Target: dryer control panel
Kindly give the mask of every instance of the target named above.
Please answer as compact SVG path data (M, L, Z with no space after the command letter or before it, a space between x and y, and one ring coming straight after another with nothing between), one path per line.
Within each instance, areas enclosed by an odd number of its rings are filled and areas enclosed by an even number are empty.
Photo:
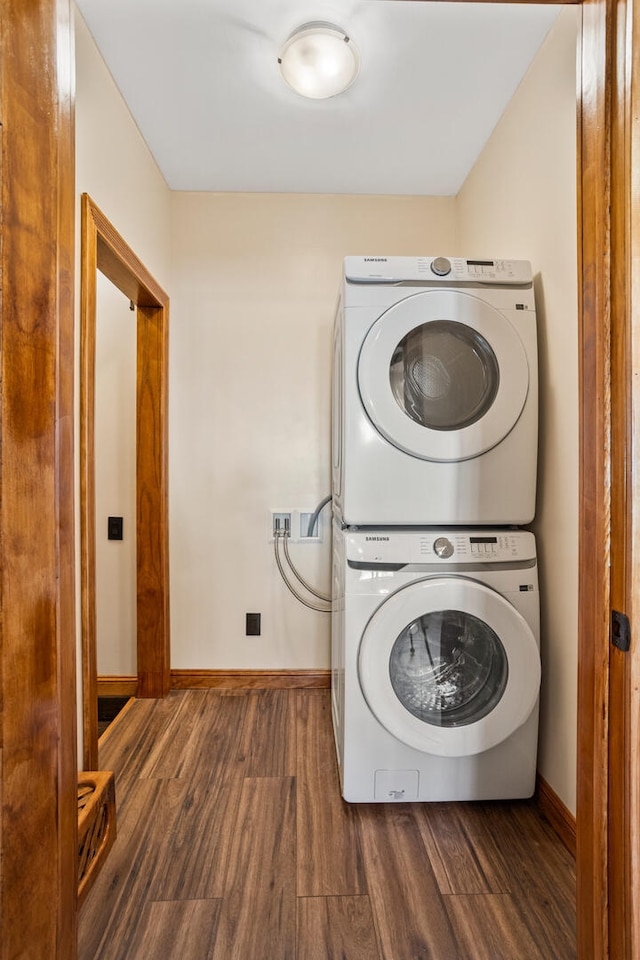
M527 531L484 530L476 531L448 530L356 530L352 529L345 531L347 559L353 562L400 564L429 563L453 564L468 563L513 563L536 559L535 537Z
M372 256L368 257L346 257L344 267L346 280L352 283L427 283L434 284L443 283L449 286L459 283L475 283L505 285L531 285L533 277L530 261L499 259L471 259L442 256L428 257L394 257Z

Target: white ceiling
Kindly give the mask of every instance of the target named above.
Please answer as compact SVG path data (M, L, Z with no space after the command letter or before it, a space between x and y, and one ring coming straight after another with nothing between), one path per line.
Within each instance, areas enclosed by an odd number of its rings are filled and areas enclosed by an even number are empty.
M79 7L141 131L170 187L174 190L456 195L561 8L534 4L416 2L412 0L76 0ZM291 91L278 75L278 49L295 27L310 20L328 20L346 29L361 53L361 71L353 86L340 96L324 101L308 101Z

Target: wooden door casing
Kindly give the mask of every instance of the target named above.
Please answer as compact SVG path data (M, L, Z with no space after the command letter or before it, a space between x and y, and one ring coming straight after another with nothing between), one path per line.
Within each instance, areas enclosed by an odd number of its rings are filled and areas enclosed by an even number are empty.
M96 290L98 269L137 307L136 479L137 633L138 697L164 697L170 690L170 673L168 498L168 341L169 298L92 199L86 193L82 197L80 447L81 604L82 620L84 745L84 768L98 770L96 579L94 412L95 392Z
M612 137L612 222L611 259L612 271L611 342L611 485L612 497L611 550L611 607L628 615L631 626L631 646L628 653L609 645L608 832L608 914L609 956L616 960L637 957L640 953L638 826L640 815L640 766L637 747L640 735L640 670L634 626L640 613L640 483L634 463L640 437L637 424L640 396L637 380L640 369L640 340L638 324L634 319L640 302L640 81L638 65L640 2L632 0L619 4L613 40L614 66L611 95Z
M28 930L31 955L71 960L75 957L74 870L75 789L73 571L72 411L69 406L73 369L72 303L73 243L72 59L69 0L2 0L3 241L2 348L2 591L3 781L2 814L3 869L0 959L13 960L24 947L24 931ZM608 209L611 192L611 157L615 147L637 160L637 125L611 125L614 62L613 26L622 19L632 34L618 55L618 72L631 96L628 118L637 113L638 78L631 70L632 54L640 49L634 5L612 0L584 0L581 69L578 118L580 154L579 245L581 264L581 449L578 833L578 939L580 960L601 960L609 955L608 895L609 629L609 557L619 549L618 534L611 536L610 306L612 249L631 269L630 298L635 305L640 274L636 215L638 162L625 164L629 177L616 199L629 219L621 235L611 228ZM638 761L631 753L633 789L624 839L630 844L631 902L637 890ZM638 604L638 521L631 511L628 588L632 619ZM637 954L637 917L622 914L635 942L622 944L628 955ZM630 325L631 380L640 360L636 333ZM638 687L637 664L629 657L628 690ZM636 435L629 426L624 435L627 455L636 451ZM635 701L630 701L630 729L637 743L638 721ZM27 792L16 763L35 773ZM41 318L32 339L21 335L35 316ZM638 502L636 473L630 472L630 497ZM16 377L21 369L42 372L45 378ZM29 483L28 511L18 494ZM638 387L627 384L635 410ZM30 642L39 623L38 644Z
M577 937L580 960L599 960L608 956L607 868L608 656L610 521L609 457L610 453L610 135L611 39L615 0L585 0L582 6L582 23L579 59L581 94L578 105L578 251L580 275L579 294L580 473L579 494L578 717L577 823Z
M76 950L77 816L74 506L74 325L73 302L75 252L73 35L69 0L2 0L1 15L2 224L1 405L0 535L2 732L0 959L24 957L73 958Z

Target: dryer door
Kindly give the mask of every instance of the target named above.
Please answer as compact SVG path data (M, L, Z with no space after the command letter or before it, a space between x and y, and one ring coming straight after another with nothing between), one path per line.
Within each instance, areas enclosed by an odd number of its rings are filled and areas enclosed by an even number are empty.
M517 331L506 317L484 301L467 293L437 290L413 295L391 307L373 325L364 340L358 363L358 383L362 403L373 425L389 442L410 455L433 461L460 461L478 456L495 446L511 431L521 414L529 388L529 369L525 350Z
M331 444L332 454L332 494L336 501L342 497L343 445L344 400L342 337L342 306L339 302L336 320L334 327L332 373L332 440Z
M538 700L541 673L538 645L530 628L519 612L500 594L477 582L463 578L434 578L415 582L391 595L370 618L361 641L358 662L360 685L369 707L382 725L399 740L426 753L452 757L475 755L491 748L506 739L526 721Z

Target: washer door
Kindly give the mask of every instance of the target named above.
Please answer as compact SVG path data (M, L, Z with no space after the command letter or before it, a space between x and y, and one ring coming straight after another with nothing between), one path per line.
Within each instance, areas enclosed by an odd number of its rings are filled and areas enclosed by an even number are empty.
M423 459L438 461L460 461L478 456L495 446L511 431L521 414L529 389L529 370L525 349L516 330L505 316L476 296L451 290L423 292L409 297L390 308L374 323L363 342L358 364L358 383L362 403L374 426L386 439L404 452Z
M504 597L482 584L463 578L434 578L418 581L394 593L375 612L366 627L360 645L358 666L361 688L369 707L382 725L399 740L426 753L452 757L468 756L484 752L506 739L527 720L538 699L541 671L538 644L527 622Z

